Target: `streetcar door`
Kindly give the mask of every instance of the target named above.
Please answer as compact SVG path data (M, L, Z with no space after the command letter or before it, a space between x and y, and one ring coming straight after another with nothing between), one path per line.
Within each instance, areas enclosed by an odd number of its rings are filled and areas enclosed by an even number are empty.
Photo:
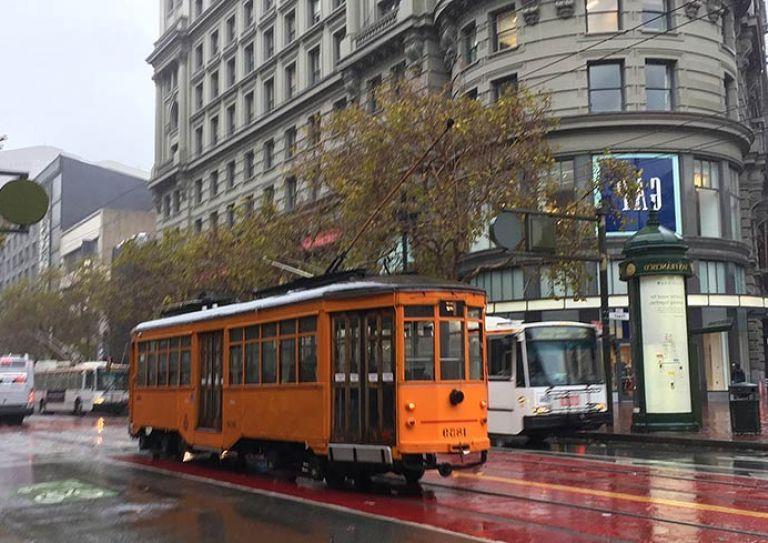
M220 431L222 426L223 347L223 331L199 334L200 373L199 396L198 428Z
M370 311L338 314L333 316L333 331L334 335L332 375L334 398L333 440L337 442L353 443L394 444L395 393L394 370L394 312L390 310Z

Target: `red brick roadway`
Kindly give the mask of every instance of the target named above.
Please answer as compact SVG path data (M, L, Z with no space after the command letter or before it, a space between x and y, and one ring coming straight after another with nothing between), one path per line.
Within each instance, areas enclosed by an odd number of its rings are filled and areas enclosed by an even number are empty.
M411 522L494 541L521 542L572 541L768 541L768 481L746 477L700 472L687 468L621 465L611 461L524 451L494 450L487 464L479 469L457 472L447 479L428 473L419 489L411 489L393 480L378 484L369 493L333 490L311 482L292 483L206 464L157 461L138 455L120 459L164 471L240 487L252 491L342 508L399 521Z

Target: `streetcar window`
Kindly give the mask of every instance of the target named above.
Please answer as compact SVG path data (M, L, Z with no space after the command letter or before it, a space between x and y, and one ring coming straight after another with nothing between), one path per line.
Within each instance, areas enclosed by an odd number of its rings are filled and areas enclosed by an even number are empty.
M170 351L169 356L169 385L174 387L179 385L179 358L178 343L178 339L176 339L176 346L175 350ZM174 345L173 339L171 345Z
M428 381L434 380L434 323L430 321L405 322L405 380Z
M388 374L392 376L394 363L393 336L393 321L391 317L383 316L382 319L381 339L382 355L382 374L384 375Z
M182 350L181 353L180 376L180 383L182 386L191 384L191 352L188 350ZM182 339L182 344L184 343Z
M460 301L441 301L440 304L440 317L462 317L464 314L464 302Z
M404 312L405 310L405 318L434 318L434 310L433 306L406 306Z
M257 384L260 382L259 361L260 344L255 342L246 344L245 353L245 384Z
M482 351L483 347L482 332L479 323L475 322L468 323L469 335L469 362L470 380L483 380L483 364Z
M300 319L299 324L299 333L306 333L315 332L317 327L317 321L316 317L308 317Z
M187 348L191 347L191 336L182 336L181 339L181 346L182 348L187 347Z
M243 349L242 345L239 344L235 345L231 345L229 352L229 368L230 384L237 385L242 384L243 354ZM240 329L240 335L242 338L242 329Z
M284 384L287 383L296 383L296 341L294 337L289 339L281 339L280 344L280 382ZM294 331L295 329L295 321L294 323Z
M157 367L156 346L156 342L152 341L151 344L151 350L148 356L148 368L147 372L148 376L147 383L148 386L156 386L157 382Z
M481 308L469 307L467 310L467 316L470 320L471 319L481 320L482 316L482 310Z
M262 383L268 384L277 382L277 347L275 339L262 342ZM263 328L263 332L267 334L267 324Z
M300 361L300 369L299 382L316 382L317 378L316 374L317 360L316 336L313 335L299 337Z
M251 340L255 340L259 339L259 326L250 326L245 329L245 339L249 341Z
M140 352L138 359L137 376L137 380L138 386L146 386L147 382L147 356L146 352Z
M440 323L440 346L441 380L460 380L465 378L464 347L464 324L460 321L444 321Z
M167 350L163 350L158 353L158 386L168 386L168 354ZM160 343L165 348L167 348L167 340Z
M178 350L179 348L180 343L180 339L179 337L175 337L170 339L169 344L169 348L172 350Z
M264 324L262 327L262 337L264 338L275 337L277 332L277 326L274 322L270 324Z
M280 328L279 332L281 336L286 335L294 334L296 331L296 320L287 320L279 323L279 328Z
M510 336L490 339L489 366L489 379L494 380L504 380L509 379L512 375L512 357L511 344L513 340Z
M243 339L243 329L241 328L230 329L230 342L241 342Z

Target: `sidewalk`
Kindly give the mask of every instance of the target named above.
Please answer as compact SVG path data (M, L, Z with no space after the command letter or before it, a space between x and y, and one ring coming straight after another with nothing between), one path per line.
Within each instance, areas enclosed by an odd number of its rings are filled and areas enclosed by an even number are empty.
M760 390L762 433L757 435L735 435L731 433L729 401L711 401L702 406L702 430L698 432L669 432L631 433L631 427L633 406L631 402L615 403L613 429L603 428L597 431L581 432L577 435L597 441L647 442L735 449L768 450L768 396L766 392L766 386L762 384Z

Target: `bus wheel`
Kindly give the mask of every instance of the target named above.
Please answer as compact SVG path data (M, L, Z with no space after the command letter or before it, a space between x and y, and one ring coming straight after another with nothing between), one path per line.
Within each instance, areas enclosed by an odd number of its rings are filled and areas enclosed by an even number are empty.
M45 414L47 413L46 408L46 403L44 399L41 399L39 403L39 413L41 414Z
M21 426L23 423L23 415L18 415L16 416L12 416L7 419L8 423L11 425L17 426Z
M83 416L84 414L81 401L78 397L75 401L73 414L77 416Z

